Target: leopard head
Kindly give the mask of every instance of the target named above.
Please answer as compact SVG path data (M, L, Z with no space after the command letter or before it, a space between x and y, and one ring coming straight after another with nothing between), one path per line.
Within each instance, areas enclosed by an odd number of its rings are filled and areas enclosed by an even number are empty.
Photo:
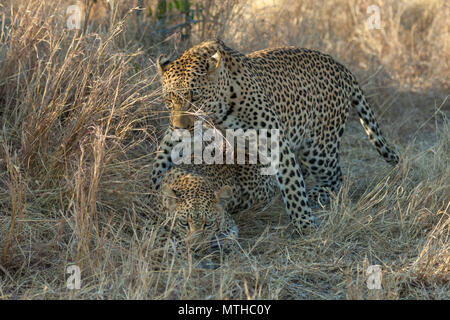
M185 241L186 245L190 248L196 249L209 247L209 243L215 234L219 233L224 227L224 220L227 204L232 196L232 188L227 185L218 188L207 183L200 177L189 174L184 174L174 178L163 180L161 188L161 194L160 203L162 211L167 214L166 225L177 239Z
M162 56L158 58L157 64L162 80L162 88L166 106L170 112L170 126L174 129L192 129L195 121L207 122L212 125L220 123L230 111L230 96L233 96L233 90L230 86L231 78L231 72L230 65L236 63L240 59L235 52L228 48L219 39L202 43L186 51L178 58L172 61Z

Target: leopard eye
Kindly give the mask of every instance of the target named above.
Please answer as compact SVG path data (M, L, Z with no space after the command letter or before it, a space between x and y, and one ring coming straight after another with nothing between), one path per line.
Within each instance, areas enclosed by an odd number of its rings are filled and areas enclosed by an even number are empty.
M204 226L207 227L209 227L213 225L214 223L215 222L211 220L209 221L205 221L205 222Z
M179 218L179 222L182 226L186 227L190 226L189 225L188 221L184 218Z
M200 100L201 96L200 97L200 92L196 91L192 91L191 94L191 102L193 103L199 100Z

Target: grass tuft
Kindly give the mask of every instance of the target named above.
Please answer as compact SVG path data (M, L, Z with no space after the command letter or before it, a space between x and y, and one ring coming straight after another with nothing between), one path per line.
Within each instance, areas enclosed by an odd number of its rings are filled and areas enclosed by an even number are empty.
M66 10L71 1L8 0L0 6L0 299L449 299L450 281L450 199L449 64L449 8L444 0L424 1L328 1L326 6L316 1L263 1L253 4L231 0L218 7L210 5L207 9L211 18L207 24L193 25L190 41L181 40L177 34L160 40L152 30L156 22L144 15L137 19L131 1L115 2L113 9L93 8L81 30L68 30ZM231 46L244 52L280 45L304 46L328 52L357 74L377 114L385 136L398 146L403 160L394 168L386 164L371 147L353 111L344 134L341 155L345 182L328 207L315 210L321 226L317 231L302 237L294 236L279 198L268 208L240 213L235 217L241 232L240 253L222 257L221 267L213 270L199 268L198 262L173 255L173 245L161 236L159 213L155 211L149 186L153 152L168 120L162 104L154 61L159 54L176 55L189 45L218 35ZM367 6L373 4L380 6L382 30L366 30ZM80 290L68 290L66 267L72 264L80 266L82 283ZM371 290L366 286L370 265L381 265L383 289Z

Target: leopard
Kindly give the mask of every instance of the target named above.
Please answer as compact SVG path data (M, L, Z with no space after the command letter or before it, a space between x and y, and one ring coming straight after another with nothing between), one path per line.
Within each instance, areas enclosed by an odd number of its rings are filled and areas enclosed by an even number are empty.
M342 172L339 160L339 150L350 108L355 109L361 124L370 142L386 162L394 166L400 162L400 156L396 147L388 143L383 136L375 115L355 75L342 64L329 55L313 49L292 47L270 48L246 54L229 47L220 38L203 42L188 49L174 60L160 54L156 64L161 78L163 99L170 115L169 124L158 147L151 175L152 186L157 190L160 186L161 177L173 164L171 152L174 145L173 133L179 130L192 130L196 121L210 124L222 132L228 129L254 130L258 129L277 130L279 139L278 150L279 157L274 175L287 213L296 230L301 233L319 228L312 210L329 203L331 194L336 194L342 182ZM304 179L309 176L313 182L307 193Z
M228 253L236 249L239 233L239 229L233 216L246 210L267 207L275 200L277 184L273 176L260 174L261 166L248 164L241 165L233 164L180 164L171 167L163 177L157 199L158 212L164 216L162 225L167 229L167 237L171 237L178 243L181 250L194 252L198 254L223 252Z

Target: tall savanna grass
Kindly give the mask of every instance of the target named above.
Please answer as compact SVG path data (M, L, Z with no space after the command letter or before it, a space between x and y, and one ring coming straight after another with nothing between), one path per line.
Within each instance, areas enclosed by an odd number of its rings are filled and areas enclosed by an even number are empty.
M183 39L178 33L164 34L155 18L144 14L136 15L136 1L115 1L107 8L102 0L87 14L80 31L67 28L67 7L76 1L7 0L0 5L0 298L5 299L255 299L448 299L450 266L449 213L450 194L449 133L449 8L445 1L326 1L269 1L251 4L245 1L203 1L203 22L193 24L189 40ZM164 214L155 211L149 180L154 151L167 122L154 63L159 53L175 56L187 47L214 36L222 38L232 47L247 52L271 46L288 45L305 46L330 53L358 75L388 138L397 144L402 154L402 163L394 169L386 165L371 148L354 114L350 119L343 143L341 157L345 174L344 185L328 207L315 211L321 224L318 231L302 237L293 234L280 200L262 211L250 211L236 216L241 232L241 253L225 257L218 269L201 269L195 261L168 254L171 246L159 233L158 217ZM365 284L367 266L380 264L383 271L382 290L369 290ZM67 290L66 266L77 264L82 270L82 285L80 290ZM381 8L382 30L366 30L367 6L375 4Z

